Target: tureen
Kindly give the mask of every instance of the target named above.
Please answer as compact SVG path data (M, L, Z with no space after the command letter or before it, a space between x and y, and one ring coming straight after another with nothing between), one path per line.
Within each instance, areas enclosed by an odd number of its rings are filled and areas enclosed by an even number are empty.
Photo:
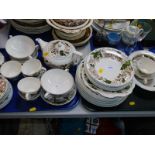
M53 67L54 66L60 68L63 66L73 64L71 63L78 64L82 58L83 54L77 51L76 50L74 46L70 43L66 41L62 40L56 40L49 42L50 43L44 41L41 39L37 38L36 40L40 45L42 50L42 54L45 62L46 64Z

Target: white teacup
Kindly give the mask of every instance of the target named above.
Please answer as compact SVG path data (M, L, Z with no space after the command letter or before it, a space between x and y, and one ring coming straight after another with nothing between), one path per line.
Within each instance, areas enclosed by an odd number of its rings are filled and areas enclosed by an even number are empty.
M40 93L41 84L39 79L37 78L31 77L27 77L22 79L18 82L17 86L19 91L19 94L23 94L22 95L25 100L32 100L37 98Z
M41 60L35 59L31 59L27 61L22 65L22 72L24 76L38 76L42 74L46 71L46 68L42 67L42 65L40 61Z
M139 69L141 73L142 71L142 73L147 75L151 75L155 73L155 61L154 61L150 58L146 57L142 57L139 61L138 59L137 65L138 71Z
M1 67L0 71L3 76L9 79L13 79L18 77L20 75L21 71L21 64L17 61L8 61L4 63Z
M46 99L50 100L55 97L62 97L62 101L65 95L66 97L66 94L70 93L70 90L71 92L74 86L74 80L71 74L66 71L59 69L51 69L44 73L41 79L41 85L44 91L45 91L44 96Z
M19 60L28 59L32 58L33 53L38 50L38 45L35 45L34 41L29 37L24 35L17 35L15 36L10 36L10 37L7 42L5 47L7 52L11 58Z

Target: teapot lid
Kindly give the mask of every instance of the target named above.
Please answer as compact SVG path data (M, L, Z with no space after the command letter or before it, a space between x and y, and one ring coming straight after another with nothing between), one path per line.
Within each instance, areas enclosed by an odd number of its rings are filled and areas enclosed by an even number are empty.
M55 41L51 41L48 45L48 51L52 53L50 54L62 56L67 56L68 55L75 50L74 46L70 43L66 41L62 40L53 40Z

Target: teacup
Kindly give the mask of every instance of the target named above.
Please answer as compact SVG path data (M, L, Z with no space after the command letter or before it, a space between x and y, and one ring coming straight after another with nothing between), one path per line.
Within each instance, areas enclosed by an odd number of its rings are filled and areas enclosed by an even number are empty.
M0 71L3 76L9 79L15 79L20 75L21 71L21 64L17 61L8 61L4 63L1 67Z
M5 47L7 52L12 59L15 59L20 61L21 60L27 60L33 57L34 56L32 56L34 52L38 51L38 45L35 45L34 41L29 37L24 35L17 35L15 36L10 36L10 37L7 42Z
M48 99L49 100L58 99L62 101L67 94L71 92L74 86L74 80L71 74L66 71L59 69L52 69L44 73L41 79L41 85L44 91L44 98Z
M24 99L28 101L36 99L38 96L39 98L40 92L41 84L39 79L37 78L31 77L27 77L22 79L18 82L17 86L19 91L19 95Z
M148 80L154 78L152 77L155 73L155 60L150 59L152 58L147 57L144 57L140 58L137 62L137 68L141 74L143 74L144 83L146 84L148 81Z
M40 61L41 60L35 59L29 59L31 60L27 60L22 66L22 72L24 76L35 76L36 77L42 75L46 70L46 68L42 67L42 65Z
M155 73L155 60L153 60L150 58L146 57L142 57L141 59L137 61L137 67L140 71L142 73L147 75L151 75Z

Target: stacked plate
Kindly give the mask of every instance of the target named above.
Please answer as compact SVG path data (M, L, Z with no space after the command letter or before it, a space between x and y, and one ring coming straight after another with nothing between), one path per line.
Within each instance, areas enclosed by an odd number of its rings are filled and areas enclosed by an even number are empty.
M47 23L54 28L52 32L54 39L59 39L66 40L70 42L74 45L77 46L81 46L87 43L91 37L92 35L92 28L90 27L93 21L94 20L84 19L49 19L48 18Z
M12 98L13 94L13 90L11 85L10 82L1 76L0 77L0 109L4 108L10 101Z
M29 34L39 34L49 31L51 29L49 25L45 22L47 21L43 19L17 19L15 20L11 20L11 25L17 30L24 33Z
M41 96L44 101L52 105L57 106L61 106L70 103L74 98L76 94L76 87L74 81L74 80L71 74L66 71L59 69L51 69L44 73L41 79L41 83L42 89Z
M137 51L132 53L132 54L128 57L132 60L134 69L135 71L135 78L134 78L136 85L137 85L144 90L150 91L151 92L155 92L155 54L146 50L140 50L142 51Z
M85 59L79 66L77 70L76 77L76 79L77 87L82 97L89 102L94 105L101 107L111 107L116 106L122 103L132 92L135 86L135 84L133 80L134 74L134 73L131 62L130 62L125 54L120 51L117 50L112 48L101 48L95 50L88 55Z

